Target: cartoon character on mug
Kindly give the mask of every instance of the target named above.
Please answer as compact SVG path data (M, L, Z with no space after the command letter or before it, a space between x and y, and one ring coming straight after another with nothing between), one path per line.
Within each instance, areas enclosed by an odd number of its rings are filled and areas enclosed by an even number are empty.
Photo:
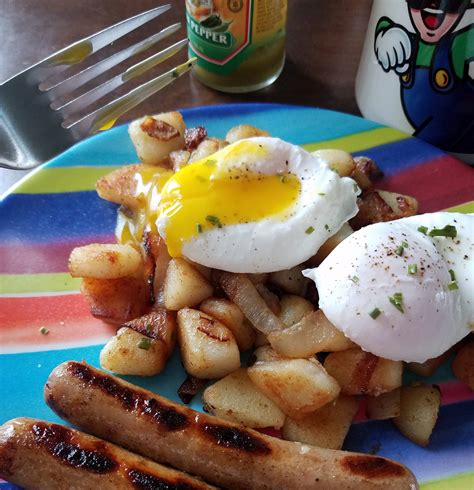
M416 131L413 134L445 150L460 153L474 153L474 23L454 32L467 9L474 8L474 0L407 0L408 10L415 33L410 32L403 26L395 23L387 17L382 17L378 22L375 35L375 53L378 61L385 72L393 71L399 76L401 88L401 101L406 116Z

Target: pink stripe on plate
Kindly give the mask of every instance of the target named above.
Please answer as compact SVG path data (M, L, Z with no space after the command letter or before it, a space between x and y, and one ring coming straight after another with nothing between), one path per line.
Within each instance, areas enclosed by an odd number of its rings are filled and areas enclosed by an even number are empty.
M46 273L67 272L67 268L68 260L71 250L75 247L92 243L116 243L115 235L109 235L86 237L74 241L70 241L47 243L11 243L4 245L0 245L0 274L25 274Z

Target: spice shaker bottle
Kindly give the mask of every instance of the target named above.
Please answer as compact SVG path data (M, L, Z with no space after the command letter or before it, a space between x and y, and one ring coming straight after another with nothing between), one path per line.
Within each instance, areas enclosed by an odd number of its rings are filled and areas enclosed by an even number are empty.
M283 68L285 57L285 48L287 5L287 0L185 0L188 37L190 41L188 55L199 58L193 74L205 84L220 91L238 93L254 91L271 84L277 79Z

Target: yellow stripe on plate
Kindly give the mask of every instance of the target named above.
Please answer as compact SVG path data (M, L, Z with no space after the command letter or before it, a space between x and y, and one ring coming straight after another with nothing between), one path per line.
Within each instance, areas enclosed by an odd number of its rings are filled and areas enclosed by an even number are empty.
M33 174L18 187L14 191L14 193L31 194L63 193L95 190L95 185L98 179L104 175L120 167L112 166L99 167L79 166L72 167L61 167L45 168L38 172Z
M472 490L474 487L474 472L470 472L468 473L463 473L446 478L434 481L423 483L420 485L420 489L423 490Z
M335 148L344 150L351 153L381 145L398 141L409 138L409 135L401 131L390 128L377 128L371 130L350 135L330 140L315 143L311 143L302 145L307 151L311 152L319 149L330 148Z
M69 273L40 273L38 274L4 274L0 275L0 294L8 295L9 294L35 293L48 292L59 292L80 291L80 279L72 278Z
M471 201L466 203L455 206L448 209L447 210L447 211L454 212L458 212L467 214L470 213L474 213L474 201Z

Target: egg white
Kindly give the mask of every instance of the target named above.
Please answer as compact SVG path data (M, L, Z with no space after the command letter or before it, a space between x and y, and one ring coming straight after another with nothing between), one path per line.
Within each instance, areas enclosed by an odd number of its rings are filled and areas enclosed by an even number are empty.
M334 325L364 350L387 359L422 362L441 354L469 333L473 318L473 292L474 263L473 258L474 216L452 213L432 213L368 226L352 234L336 247L317 269L304 271L304 275L315 281L319 295L319 306ZM417 231L421 224L429 229L442 228L448 224L456 226L458 236L454 239L443 237L434 238ZM396 293L402 293L403 312L399 311L389 300ZM459 289L451 290L447 286L452 281L450 270L454 271ZM403 243L408 244L400 255L394 251ZM417 264L417 272L411 275L408 269L411 264ZM376 308L382 312L374 319L369 315Z
M312 256L326 240L337 232L345 222L357 214L358 210L356 200L359 190L352 179L346 177L342 178L332 170L322 157L312 155L301 148L276 138L261 137L249 139L265 148L265 156L256 158L253 154L243 155L239 153L238 158L230 158L223 164L233 168L248 169L248 171L271 175L291 173L299 178L301 186L300 195L286 217L272 216L258 221L224 226L206 231L184 242L182 249L183 256L199 264L231 272L248 273L272 272L287 269L303 262ZM159 232L166 239L166 217L158 217L157 224Z

